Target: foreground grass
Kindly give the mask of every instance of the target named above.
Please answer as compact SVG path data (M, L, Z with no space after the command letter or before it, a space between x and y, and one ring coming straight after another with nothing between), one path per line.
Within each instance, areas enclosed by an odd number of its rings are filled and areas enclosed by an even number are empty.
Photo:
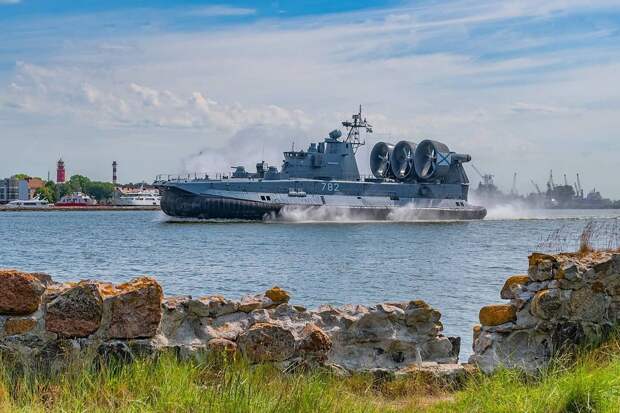
M271 366L249 366L241 361L199 363L178 361L171 356L161 357L156 361L141 360L124 367L84 368L75 367L53 377L44 377L17 371L6 364L0 364L0 412L83 412L193 412L197 411L224 412L387 412L394 411L469 412L620 412L620 340L614 339L597 349L584 353L575 360L561 360L536 379L504 370L490 377L476 376L469 379L462 390L454 392L447 387L414 377L378 382L368 375L341 378L326 372L286 374Z
M575 412L620 412L620 338L616 336L596 349L584 349L573 359L564 358L554 361L551 366L538 377L528 377L516 371L500 371L491 376L480 375L470 379L465 389L455 394L454 400L450 403L439 403L433 406L433 411L486 412L543 412L548 413Z

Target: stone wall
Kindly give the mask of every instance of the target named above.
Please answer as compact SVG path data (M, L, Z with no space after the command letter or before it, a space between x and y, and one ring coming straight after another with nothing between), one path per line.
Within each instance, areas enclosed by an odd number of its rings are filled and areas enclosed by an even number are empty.
M141 277L121 285L92 281L82 281L75 283L55 283L48 275L25 273L14 270L0 270L0 354L49 369L74 357L99 356L130 360L137 356L148 356L163 351L173 351L181 357L201 357L210 352L222 352L242 355L252 362L278 362L287 366L304 364L327 365L353 371L378 369L396 371L421 362L457 363L461 340L442 335L441 314L422 301L387 303L369 307L349 305L342 307L322 306L312 311L289 303L289 294L276 286L261 294L246 296L237 301L215 295L196 298L188 296L164 297L162 289L153 278Z
M570 350L573 346L599 341L620 321L620 253L604 252L581 253L550 255L535 253L530 256L528 274L513 276L507 279L501 291L501 298L511 301L507 304L488 305L480 310L480 325L474 327L473 353L469 362L476 363L484 372L491 372L500 366L521 368L527 371L534 371L546 365L552 356L563 350Z

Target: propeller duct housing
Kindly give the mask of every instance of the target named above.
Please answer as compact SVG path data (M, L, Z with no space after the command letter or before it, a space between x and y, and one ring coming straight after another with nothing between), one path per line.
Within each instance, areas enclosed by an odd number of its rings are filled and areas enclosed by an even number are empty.
M443 143L431 140L423 140L417 147L415 155L415 171L420 180L438 179L446 176L449 172L452 161L452 154L447 146Z
M393 173L396 178L402 181L409 181L416 178L416 171L414 166L415 162L416 144L409 141L400 141L395 145L392 155L391 168Z
M370 165L373 175L377 178L387 178L392 176L390 165L394 146L393 144L383 142L379 142L373 146L370 156Z

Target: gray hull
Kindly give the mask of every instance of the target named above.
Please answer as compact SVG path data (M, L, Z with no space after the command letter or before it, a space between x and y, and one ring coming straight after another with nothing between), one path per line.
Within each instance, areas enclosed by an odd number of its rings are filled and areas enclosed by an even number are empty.
M485 208L476 206L471 206L464 208L403 206L399 207L373 206L322 206L298 204L279 204L275 203L267 204L261 202L218 196L198 195L172 189L166 189L162 197L161 208L167 215L182 218L213 219L253 220L261 220L271 218L287 218L286 211L316 211L322 209L335 216L347 215L347 218L365 220L380 220L399 219L393 214L401 208L407 208L406 220L474 220L483 219L487 212Z

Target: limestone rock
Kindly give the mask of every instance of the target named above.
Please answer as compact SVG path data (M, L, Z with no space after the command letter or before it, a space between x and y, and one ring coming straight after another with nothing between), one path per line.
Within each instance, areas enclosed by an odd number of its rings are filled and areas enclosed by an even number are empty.
M434 310L425 302L420 300L407 303L393 303L370 307L349 305L338 308L327 306L320 306L316 313L321 319L318 324L332 340L332 347L328 354L328 363L341 366L349 370L364 370L379 369L395 371L420 359L444 363L455 362L459 350L454 348L457 343L438 333L441 329L440 314Z
M473 342L475 342L480 336L482 330L482 326L479 324L475 324L472 329L473 337ZM473 347L473 344L472 345Z
M286 303L290 300L290 296L288 292L280 288L281 287L274 286L274 287L270 289L265 292L265 296L275 303Z
M327 354L332 346L332 342L325 332L313 323L305 325L301 333L302 337L299 347L299 350L303 352L312 354L316 357L322 359L327 359Z
M96 283L88 282L82 282L58 295L55 299L48 303L45 318L45 323L47 331L56 333L63 337L86 337L92 334L98 330L100 326L103 310L103 303L102 298Z
M532 253L529 257L528 277L533 281L542 281L554 279L554 271L557 266L557 259L551 255L539 253Z
M105 292L104 300L106 309L109 309L110 318L107 322L105 335L109 338L128 339L154 337L162 316L161 306L163 295L161 287L152 277L142 277L117 286L113 289Z
M586 321L602 321L609 303L608 297L603 293L594 291L590 288L583 288L572 292L570 300L570 310L572 317Z
M217 354L225 354L229 356L234 355L237 351L237 344L233 341L221 338L214 338L207 342L206 348L210 351Z
M40 299L43 305L29 317L0 315L0 352L40 361L52 371L71 357L94 357L95 366L110 360L129 362L138 357L154 357L161 352L171 350L180 357L202 360L210 353L243 354L252 362L271 362L296 368L305 368L318 365L337 366L341 369L393 372L419 360L443 363L456 363L460 347L460 338L442 336L441 314L422 301L382 303L374 306L346 305L339 308L324 305L315 311L288 304L289 294L276 286L262 294L248 295L239 302L228 300L220 296L209 296L196 299L189 296L163 298L160 286L153 279L141 278L118 286L105 282L53 283L47 279L48 286Z
M531 307L531 314L545 320L549 320L553 318L557 318L563 315L562 308L563 310L563 304L559 289L545 289L536 293L536 294L532 300Z
M495 326L510 322L515 321L516 317L516 313L515 309L512 305L504 304L497 304L493 305L489 305L481 308L479 315L480 323L484 326Z
M502 291L502 298L511 298L511 303L516 309L516 320L494 325L500 321L506 321L511 318L507 316L483 325L480 331L474 331L474 354L470 359L479 365L483 371L490 372L500 366L521 368L527 371L535 371L546 364L554 354L564 351L574 351L580 344L595 342L606 337L620 318L620 255L604 251L595 251L588 253L564 253L553 255L535 253L530 256L528 274L530 281L521 288L515 290L512 278L507 281ZM482 320L485 307L480 313Z
M497 368L501 366L508 368L518 368L528 372L535 372L547 363L551 354L551 344L548 339L544 334L537 334L531 331L525 330L518 330L507 335L498 333L487 338L490 343L484 350L478 349L470 358L470 363L475 363L484 373L491 373Z
M237 310L248 313L255 310L260 309L269 309L274 307L281 303L273 301L268 297L264 294L257 294L253 295L247 295L242 298ZM279 294L277 291L274 295Z
M462 388L466 383L468 378L473 376L478 372L478 368L472 364L459 364L453 363L445 364L441 364L434 362L424 362L412 365L396 372L395 376L398 377L406 376L421 377L423 382L440 383L445 386L449 386L454 390Z
M561 266L557 279L564 279L571 282L578 281L582 279L582 273L578 266L573 262L564 262Z
M37 319L29 317L27 318L22 318L10 317L5 321L4 326L4 333L9 336L12 335L23 334L29 332L33 330L37 324Z
M174 296L166 297L162 302L162 317L160 323L159 331L171 345L191 342L194 336L194 331L187 321L188 317L186 302L192 300L191 296Z
M519 286L524 285L530 282L529 276L525 275L517 275L509 277L506 281L504 285L501 290L500 295L502 299L511 299L516 298L515 291Z
M187 311L199 317L211 317L213 318L236 312L238 309L239 304L234 301L225 299L223 296L217 295L199 298L195 300L188 300L185 304L187 307Z
M9 315L28 315L34 313L38 308L45 288L37 276L31 274L9 269L0 269L0 314Z
M248 313L257 309L261 308L262 304L261 300L254 297L248 296L244 296L239 304L238 310L243 312Z
M211 323L210 328L215 337L224 338L230 340L237 340L238 336L249 328L253 324L260 322L272 322L268 314L263 313L256 314L256 313L247 314L242 312L238 312L236 313L228 314L217 318ZM261 317L259 322L257 315L264 314L266 317Z
M245 332L238 337L237 343L242 353L253 363L266 362L283 361L292 357L295 351L295 339L291 331L287 330L276 324L270 323L256 323Z
M531 303L529 303L521 309L516 313L516 320L514 324L514 329L526 329L535 328L537 325L539 320L534 316L532 315L531 308Z
M434 325L439 322L441 315L439 312L431 308L426 302L419 300L413 301L408 304L404 311L406 325L411 326L418 326L419 329L422 326Z

